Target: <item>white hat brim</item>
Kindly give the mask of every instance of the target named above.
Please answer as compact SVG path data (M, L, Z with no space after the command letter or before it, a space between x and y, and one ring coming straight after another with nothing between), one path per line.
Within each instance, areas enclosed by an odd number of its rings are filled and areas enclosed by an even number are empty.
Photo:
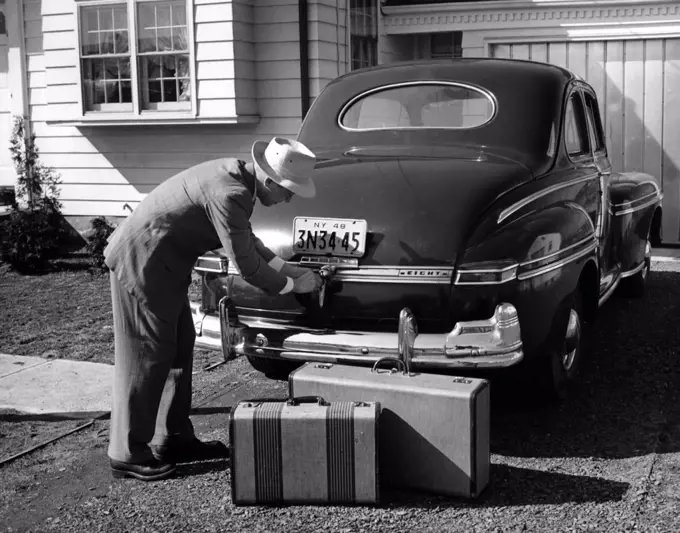
M262 141L256 141L253 145L251 151L253 162L257 169L269 177L277 184L304 198L313 198L316 192L314 183L310 177L304 178L300 177L299 181L294 181L284 178L275 172L268 163L264 154L269 143Z

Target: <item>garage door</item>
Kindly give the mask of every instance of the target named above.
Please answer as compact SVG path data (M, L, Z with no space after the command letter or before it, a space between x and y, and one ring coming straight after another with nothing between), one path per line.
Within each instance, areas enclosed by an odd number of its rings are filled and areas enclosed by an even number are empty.
M588 81L598 94L607 136L608 149L615 171L644 171L658 178L664 191L663 241L671 243L680 242L680 39L639 40L535 43L527 44L497 44L492 49L492 56L547 62L568 68Z

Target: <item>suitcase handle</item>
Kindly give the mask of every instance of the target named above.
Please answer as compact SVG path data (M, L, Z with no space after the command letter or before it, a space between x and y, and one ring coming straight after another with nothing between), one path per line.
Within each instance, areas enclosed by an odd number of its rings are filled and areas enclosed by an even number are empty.
M299 397L292 398L287 401L287 405L292 406L296 406L302 403L316 403L321 406L325 406L330 405L322 397L318 396L301 396Z
M400 366L403 373L407 374L406 366L403 360L398 358L392 357L383 357L376 361L371 371L376 373L381 363L388 361L397 365ZM395 372L394 368L390 371Z

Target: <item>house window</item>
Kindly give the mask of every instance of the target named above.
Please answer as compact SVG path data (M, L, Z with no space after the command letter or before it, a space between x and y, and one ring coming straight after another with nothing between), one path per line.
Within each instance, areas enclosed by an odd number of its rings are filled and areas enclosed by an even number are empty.
M374 66L378 65L377 50L378 39L377 10L377 0L350 0L350 38L351 64L352 70Z
M102 2L80 6L79 19L82 87L85 112L116 112L135 113L139 111L179 111L191 109L190 88L190 59L187 16L187 0L126 0L122 2Z
M462 48L462 31L453 31L455 32L434 33L430 35L430 55L431 59L442 59L461 58L463 57Z

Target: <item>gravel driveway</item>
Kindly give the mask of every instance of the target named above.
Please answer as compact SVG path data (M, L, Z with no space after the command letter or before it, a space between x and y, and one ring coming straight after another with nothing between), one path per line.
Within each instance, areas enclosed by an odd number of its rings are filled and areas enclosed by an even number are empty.
M680 267L666 263L654 263L645 300L611 299L605 306L590 344L590 358L582 368L584 379L568 402L557 408L527 407L511 383L493 392L492 441L492 484L478 501L466 502L410 493L388 492L382 507L326 507L236 508L230 501L228 463L224 461L179 467L177 478L153 484L110 479L104 453L109 422L102 421L0 470L0 531L273 531L459 531L463 532L528 531L680 531L680 369L677 364L680 341ZM246 396L285 395L285 384L266 380L241 359L196 377L195 425L200 436L226 439L226 414L231 403Z

